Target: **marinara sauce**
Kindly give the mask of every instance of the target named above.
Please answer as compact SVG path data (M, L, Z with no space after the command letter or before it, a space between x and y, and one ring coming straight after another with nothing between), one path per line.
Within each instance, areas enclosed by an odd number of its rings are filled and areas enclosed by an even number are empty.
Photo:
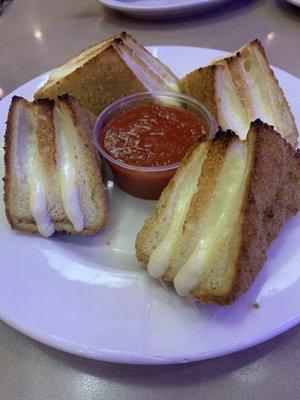
M163 189L176 171L178 164L189 150L196 144L198 140L206 135L205 125L200 118L182 108L160 105L142 105L120 112L108 121L102 130L99 141L100 146L115 162L108 160L117 182L122 189L137 197L148 199L158 199Z
M169 165L180 162L189 149L202 137L206 134L202 122L198 117L183 109L174 107L158 105L151 105L147 106L142 106L121 112L120 114L108 122L101 137L101 144L107 153L115 159L129 165L140 167L160 167Z

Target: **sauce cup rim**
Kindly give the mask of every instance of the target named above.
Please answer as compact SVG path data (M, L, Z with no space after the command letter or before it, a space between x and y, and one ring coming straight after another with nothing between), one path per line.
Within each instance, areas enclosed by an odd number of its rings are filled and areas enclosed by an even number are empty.
M139 100L146 100L154 97L158 99L166 100L168 99L175 100L179 100L183 103L191 105L197 108L199 112L204 118L207 124L209 132L207 132L207 137L212 139L217 130L217 124L213 116L202 103L186 95L165 91L147 91L145 92L139 93L127 96L120 99L111 104L102 111L97 118L93 130L93 136L94 144L101 155L110 163L125 169L138 171L147 173L172 171L170 170L177 169L180 165L181 161L169 165L153 167L142 167L128 164L122 161L116 159L109 155L100 144L100 138L104 127L122 105Z

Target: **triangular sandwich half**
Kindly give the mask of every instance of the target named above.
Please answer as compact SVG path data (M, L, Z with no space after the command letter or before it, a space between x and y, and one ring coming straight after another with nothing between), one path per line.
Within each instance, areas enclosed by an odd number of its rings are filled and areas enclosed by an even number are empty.
M257 120L251 125L246 141L241 141L232 133L219 133L211 144L198 176L197 188L191 199L186 201L185 220L177 221L176 206L183 197L187 199L184 193L172 193L176 203L172 205L171 198L163 200L178 178L178 173L175 174L171 188L167 186L153 214L145 223L136 240L137 258L148 265L148 270L151 276L173 282L179 295L191 295L199 301L226 304L231 303L249 288L266 260L267 247L274 240L285 221L300 210L300 156L272 127ZM186 180L190 174L188 170L194 153L182 165L179 172L186 175ZM172 214L165 218L167 210ZM157 238L155 243L150 237ZM200 146L193 151L199 151ZM156 234L162 230L163 234Z
M49 237L56 231L64 231L69 233L92 234L98 231L104 223L107 214L106 195L102 181L99 158L92 141L92 129L94 121L93 115L84 109L71 96L65 95L54 101L48 99L35 101L31 103L21 97L14 97L10 107L5 138L5 163L4 198L7 218L12 228L18 230L31 233L38 232L44 236Z
M194 71L185 76L179 83L181 91L203 102L215 115L218 124L223 130L230 129L235 131L243 140L252 120L253 121L258 118L271 125L295 148L297 147L298 133L294 118L283 92L270 66L262 45L260 41L254 40L240 49L236 54L226 58L215 60L212 64ZM227 71L222 76L221 70Z
M132 94L149 90L178 90L176 76L161 62L143 47L137 43L133 37L124 32L118 35L92 46L50 73L48 81L35 93L35 98L54 98L65 93L72 95L85 107L97 115L107 106L113 102L125 96Z

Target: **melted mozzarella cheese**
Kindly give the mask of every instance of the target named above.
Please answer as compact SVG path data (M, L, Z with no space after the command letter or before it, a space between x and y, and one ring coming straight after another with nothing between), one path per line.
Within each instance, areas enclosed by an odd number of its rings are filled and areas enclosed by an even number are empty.
M26 181L29 189L29 205L30 211L35 221L38 230L41 235L47 237L51 236L54 232L54 226L49 215L47 205L47 198L45 186L45 180L37 145L36 128L35 119L32 110L27 109L22 103L21 105L17 106L16 125L15 129L19 136L16 149L16 154L14 158L14 165L16 174L21 181Z
M198 179L201 173L202 166L207 154L207 147L204 143L199 150L197 149L193 154L184 174L182 174L177 182L175 191L180 191L180 195L175 203L172 218L167 233L163 239L152 253L149 260L148 269L149 274L154 278L161 278L166 273L171 256L173 253L180 238L185 220L189 209L192 197L197 190L198 184Z
M54 226L48 212L47 203L47 199L42 168L36 142L36 136L33 131L33 135L30 135L28 143L27 154L27 175L30 197L29 195L30 206L31 212L36 222L39 233L44 236L47 237L51 236L54 232Z
M84 229L84 216L81 207L75 167L76 165L76 161L73 146L73 141L72 126L66 121L67 116L62 116L59 109L56 106L55 113L55 123L57 143L58 164L60 188L63 206L66 214L69 220L73 225L74 229L79 232Z
M217 91L217 95L218 99L220 99L218 104L219 108L219 122L223 130L229 129L234 131L242 140L246 138L250 125L250 121L244 108L240 100L231 77L229 71L227 74L224 69L224 71L220 72L221 76L217 80L216 85Z
M198 227L201 236L193 251L174 279L175 288L178 294L184 296L188 294L192 289L196 288L209 271L209 267L212 263L218 251L222 246L230 233L233 222L232 211L236 205L236 200L245 178L245 174L247 157L247 146L245 142L236 142L231 145L219 178L214 195L208 208Z
M276 129L280 131L280 126L276 112L274 112L273 101L274 94L271 91L268 85L268 80L265 73L261 70L259 62L253 49L248 56L247 60L244 63L244 75L249 88L249 93L251 97L252 107L254 111L250 118L253 120L260 118L264 122L268 123L269 125L273 125Z

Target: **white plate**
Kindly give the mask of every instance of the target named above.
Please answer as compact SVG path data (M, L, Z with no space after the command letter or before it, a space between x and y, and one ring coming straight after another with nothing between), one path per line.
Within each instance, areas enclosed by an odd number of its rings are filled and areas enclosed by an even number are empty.
M64 235L48 239L11 231L6 221L2 203L0 210L1 215L0 236L1 250L0 273L0 317L10 325L29 336L58 349L92 358L117 362L154 364L173 363L204 359L226 354L249 347L273 337L298 323L300 319L300 250L299 246L300 228L300 213L286 224L268 252L268 262L248 293L232 306L225 308L209 305L198 306L176 295L174 291L162 287L160 283L148 277L143 267L136 261L134 249L135 236L155 203L150 201L136 199L124 193L110 182L108 190L110 198L110 215L104 231L91 238L84 238ZM224 55L221 51L188 47L154 47L151 51L165 62L180 76L198 66L207 64L212 58ZM276 73L299 122L300 112L300 80L276 68ZM0 132L4 132L8 108L13 93L31 99L36 89L47 78L45 74L23 85L0 102ZM254 309L250 306L256 302L260 304L260 309Z
M104 5L109 8L120 11L135 18L153 19L168 18L191 15L196 12L204 11L229 1L230 0L98 0Z
M300 0L287 0L288 2L298 7L300 7Z

